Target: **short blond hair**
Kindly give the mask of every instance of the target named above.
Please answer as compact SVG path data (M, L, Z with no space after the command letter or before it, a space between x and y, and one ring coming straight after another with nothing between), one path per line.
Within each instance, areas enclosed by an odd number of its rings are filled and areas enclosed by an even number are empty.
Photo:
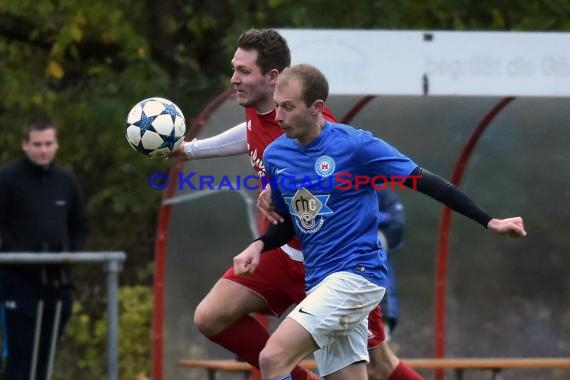
M329 87L327 79L321 71L315 67L309 64L296 64L284 70L279 77L278 84L293 80L299 80L302 86L301 96L306 106L310 106L316 100L326 101L329 94Z

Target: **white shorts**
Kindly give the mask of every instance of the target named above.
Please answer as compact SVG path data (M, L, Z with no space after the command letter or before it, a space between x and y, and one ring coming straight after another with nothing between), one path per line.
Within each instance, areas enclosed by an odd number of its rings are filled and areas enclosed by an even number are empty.
M288 316L296 321L311 334L320 349L314 353L320 375L326 376L354 363L362 361L369 361L367 344L368 336L368 315L380 302L385 292L385 288L379 286L358 275L348 272L338 272L328 276L315 287L307 292L307 296Z

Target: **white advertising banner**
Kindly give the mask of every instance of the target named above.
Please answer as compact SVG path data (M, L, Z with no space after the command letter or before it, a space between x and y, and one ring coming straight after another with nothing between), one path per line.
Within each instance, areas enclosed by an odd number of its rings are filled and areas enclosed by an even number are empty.
M449 32L346 30L283 29L279 30L287 40L292 51L292 63L311 63L323 71L328 79L332 94L361 95L454 95L477 96L570 96L570 33L532 32Z

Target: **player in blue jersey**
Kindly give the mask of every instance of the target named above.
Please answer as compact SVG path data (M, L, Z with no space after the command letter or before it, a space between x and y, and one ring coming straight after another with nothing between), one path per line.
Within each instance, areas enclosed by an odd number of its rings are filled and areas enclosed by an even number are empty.
M234 273L246 275L254 272L262 252L282 244L296 234L300 237L305 260L307 296L278 327L261 352L259 360L263 379L290 379L290 370L306 356L314 352L321 374L332 380L363 380L367 378L365 363L368 359L366 315L381 301L386 285L386 258L377 238L378 217L376 192L371 183L373 178L402 178L405 185L427 194L500 235L526 236L522 218L495 219L491 217L466 195L448 182L420 167L392 146L364 131L323 120L322 112L328 93L328 83L320 71L309 65L296 65L284 71L278 79L275 91L276 120L286 135L278 138L265 150L264 162L270 181L275 209L286 222L273 225L260 237L234 258Z

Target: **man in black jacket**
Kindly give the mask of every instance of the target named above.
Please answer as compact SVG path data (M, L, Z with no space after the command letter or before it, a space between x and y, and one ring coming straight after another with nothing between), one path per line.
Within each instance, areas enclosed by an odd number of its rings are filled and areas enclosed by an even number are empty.
M22 145L25 156L0 168L0 252L67 252L80 250L85 240L87 231L86 213L80 190L74 178L68 173L53 163L58 148L57 131L51 122L37 122L24 127ZM72 306L72 289L69 267L64 265L26 265L0 265L0 310L5 320L3 332L4 352L7 357L4 379L17 380L47 380L52 352L52 346L60 335L71 314Z

